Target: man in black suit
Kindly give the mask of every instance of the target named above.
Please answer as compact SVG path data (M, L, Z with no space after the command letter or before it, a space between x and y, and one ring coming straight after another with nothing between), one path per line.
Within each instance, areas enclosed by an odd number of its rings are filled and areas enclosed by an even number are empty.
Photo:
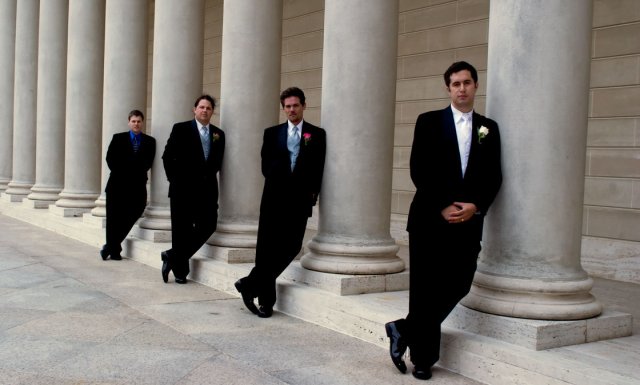
M210 95L202 95L195 100L193 111L195 119L175 124L166 145L162 158L165 171L170 184L169 188L172 234L172 248L161 253L163 263L161 271L164 282L167 283L169 272L173 271L176 283L185 284L190 271L189 260L215 231L217 224L218 194L217 174L221 167L225 146L225 133L210 122L215 106L215 101Z
M106 244L102 247L100 254L103 259L121 260L121 244L137 220L142 214L147 202L147 192L146 188L147 174L152 165L156 148L156 143L154 138L143 133L144 119L143 113L138 110L134 110L129 113L128 120L130 131L114 134L108 148L106 162L111 172L105 189L106 195Z
M497 123L473 111L474 98L478 85L477 73L474 67L465 62L455 62L443 75L452 104L444 109L420 114L416 123L410 161L410 175L417 189L409 212L407 229L409 233L410 277L409 313L406 318L387 323L385 327L390 340L390 352L393 363L403 374L407 369L402 357L408 346L414 367L413 374L416 378L425 380L431 377L431 368L439 359L441 324L456 305L470 290L481 245L483 220L499 189L502 181L499 132Z
M256 252L255 266L248 276L237 281L235 285L248 309L262 318L271 317L276 299L276 279L298 254L301 248L308 218L312 215L312 208L316 203L321 185L325 159L326 135L324 130L303 120L303 113L306 107L304 91L294 86L283 91L280 96L281 104L288 118L286 123L265 129L261 157L262 171L265 181L261 203ZM260 309L254 303L254 297L258 297Z

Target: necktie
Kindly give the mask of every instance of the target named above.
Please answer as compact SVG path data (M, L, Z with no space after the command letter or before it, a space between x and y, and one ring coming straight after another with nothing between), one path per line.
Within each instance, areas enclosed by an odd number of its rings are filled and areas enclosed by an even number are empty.
M470 149L471 131L471 116L463 115L462 120L461 126L462 130L461 136L462 140L460 144L460 151L462 171L463 177L467 167Z
M291 166L291 170L294 170L297 158L299 152L300 144L299 128L297 126L293 126L292 132L289 136L287 140L287 146L290 153Z
M134 152L138 152L139 148L139 137L136 135L134 135L132 143L133 149Z
M201 139L203 150L203 154L204 152L205 159L208 159L210 148L210 140L208 126L203 126L201 132Z

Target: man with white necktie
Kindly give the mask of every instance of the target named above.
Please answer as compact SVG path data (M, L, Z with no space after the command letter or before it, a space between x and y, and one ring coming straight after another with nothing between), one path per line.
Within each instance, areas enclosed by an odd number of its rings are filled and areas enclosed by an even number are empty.
M387 323L385 328L390 340L390 355L395 366L404 373L407 369L403 356L408 346L415 378L426 380L431 377L431 368L439 359L441 324L456 305L470 290L481 245L483 220L499 189L502 181L499 130L496 122L477 113L473 109L478 83L477 70L471 65L465 61L453 63L443 75L451 105L444 109L420 114L416 123L410 161L410 175L417 189L409 211L407 229L409 234L410 271L409 313L406 318Z
M301 249L308 218L312 215L312 208L316 203L321 185L325 159L326 135L324 130L303 120L303 114L307 104L304 93L300 88L292 87L283 91L280 96L281 105L288 119L285 123L265 129L261 154L262 159L261 166L265 181L261 203L256 252L255 266L249 275L237 281L234 285L242 295L245 306L253 313L262 318L271 317L276 299L276 279L294 259ZM260 308L253 302L257 296Z
M169 272L173 271L176 283L185 284L190 271L189 260L212 235L217 225L218 191L217 173L221 168L225 145L225 133L210 122L215 106L215 101L210 95L202 95L196 99L193 110L194 119L186 122L176 123L173 127L162 157L166 175L169 181L172 239L172 248L161 253L163 263L161 271L164 283L168 283Z

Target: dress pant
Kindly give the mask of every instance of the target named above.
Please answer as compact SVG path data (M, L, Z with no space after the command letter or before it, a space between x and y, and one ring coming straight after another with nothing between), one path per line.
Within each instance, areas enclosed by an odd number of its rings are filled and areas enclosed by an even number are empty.
M263 211L260 216L256 252L255 266L247 277L242 280L250 295L258 297L258 303L262 306L269 308L273 307L276 301L276 280L295 258L301 250L308 218L308 201L301 206L305 209L297 210L285 208L278 210L271 209L267 211Z
M416 365L431 367L439 360L441 333L441 324L458 303L470 290L477 264L477 258L480 251L480 242L470 235L472 228L464 224L447 224L439 227L441 231L414 231L409 234L410 268L410 278L409 313L405 320L399 320L398 327L401 334L407 338L411 360Z
M175 277L186 278L190 271L189 260L202 246L210 237L217 228L217 200L209 198L218 195L211 191L203 192L199 191L197 196L185 195L171 196L170 201L172 236L172 249L168 251L169 261Z
M136 222L142 215L146 206L147 197L145 186L144 191L132 194L130 190L122 191L114 189L116 191L110 191L106 193L106 248L111 255L120 254L122 249L121 244L124 240Z

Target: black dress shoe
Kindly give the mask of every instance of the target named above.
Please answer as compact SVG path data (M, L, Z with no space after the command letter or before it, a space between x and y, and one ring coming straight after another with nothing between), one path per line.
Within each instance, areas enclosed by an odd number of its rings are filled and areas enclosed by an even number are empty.
M109 258L109 253L107 247L107 245L105 244L100 251L100 255L103 260L107 260L108 256Z
M259 310L258 311L258 316L261 318L268 318L272 316L273 312L273 308L271 307L260 306Z
M169 257L166 251L161 252L161 258L163 262L161 270L163 281L168 284L168 277L170 270L171 272L171 267L169 261Z
M392 361L398 370L403 373L406 373L407 367L403 359L403 355L405 354L407 347L407 343L398 330L396 322L388 322L385 326L386 333L390 340L390 350L389 350Z
M179 284L185 284L187 283L187 279L185 278L175 277L175 282Z
M422 380L427 380L431 378L432 377L432 373L430 368L427 368L419 366L415 366L413 370L412 375L416 378Z
M116 255L111 255L110 259L113 260L122 260L122 256L119 254L114 254Z
M243 288L242 279L235 281L234 285L238 292L241 294L244 305L254 314L258 315L259 311L254 302L254 298L246 291L248 290L243 290Z

